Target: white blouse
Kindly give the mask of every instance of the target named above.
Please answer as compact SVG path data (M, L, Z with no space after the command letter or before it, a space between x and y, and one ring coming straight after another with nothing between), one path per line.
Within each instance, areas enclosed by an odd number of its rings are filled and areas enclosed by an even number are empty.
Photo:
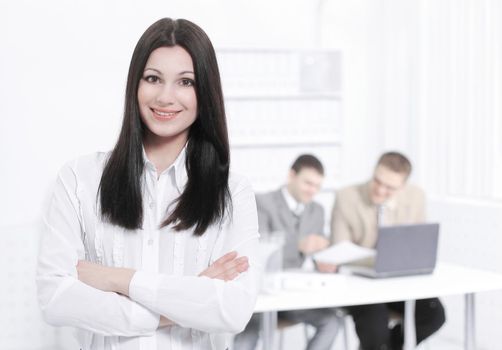
M221 224L214 224L201 236L192 235L193 230L175 232L171 225L159 229L159 225L174 208L168 205L181 194L187 181L184 149L173 164L158 177L155 167L145 156L145 167L143 182L143 228L132 231L102 221L100 216L98 187L108 154L98 153L82 157L64 166L58 176L53 196L45 217L38 262L37 279L39 302L46 321L53 325L76 327L81 350L142 350L225 349L228 345L228 333L238 333L244 328L252 314L257 295L261 268L257 267L258 244L259 237L255 199L250 184L243 178L232 174L228 180L232 199L232 216L226 216ZM82 259L109 266L133 268L137 270L130 283L129 298L113 292L105 292L86 285L78 280L76 268L77 261ZM225 282L221 280L197 276L219 257L233 250L249 258L250 268L234 280ZM172 320L176 325L158 329L160 314Z

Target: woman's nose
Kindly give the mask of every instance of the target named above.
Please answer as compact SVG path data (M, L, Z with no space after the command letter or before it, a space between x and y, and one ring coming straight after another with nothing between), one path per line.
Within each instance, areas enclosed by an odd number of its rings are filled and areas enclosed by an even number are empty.
M156 102L161 105L169 105L174 103L174 91L173 87L169 84L164 84L159 89L156 96Z

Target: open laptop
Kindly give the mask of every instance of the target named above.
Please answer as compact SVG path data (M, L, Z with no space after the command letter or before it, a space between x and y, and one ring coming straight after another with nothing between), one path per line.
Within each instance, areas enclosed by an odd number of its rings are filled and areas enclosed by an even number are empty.
M387 226L378 228L378 237L376 247L376 257L366 264L348 265L344 266L343 270L351 273L375 278L379 278L432 273L436 265L439 233L439 223L426 223L422 224Z

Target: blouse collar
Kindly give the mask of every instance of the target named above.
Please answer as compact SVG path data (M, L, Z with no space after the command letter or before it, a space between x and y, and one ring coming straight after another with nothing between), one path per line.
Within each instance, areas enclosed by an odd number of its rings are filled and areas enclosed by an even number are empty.
M186 162L186 151L187 145L186 143L180 152L177 157L171 165L160 174L160 178L171 171L174 171L174 177L177 189L180 194L182 193L184 189L188 179L185 162ZM152 172L156 174L157 171L155 166L148 158L144 146L142 146L142 151L145 168Z

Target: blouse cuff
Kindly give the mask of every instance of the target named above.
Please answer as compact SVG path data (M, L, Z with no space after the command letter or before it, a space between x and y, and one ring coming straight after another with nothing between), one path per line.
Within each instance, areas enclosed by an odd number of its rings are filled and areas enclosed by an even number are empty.
M143 271L136 271L132 278L130 282L129 289L129 297L133 300L148 307L150 307L156 303L157 293L159 282L160 282L158 274L150 273Z
M159 326L160 319L160 315L149 310L143 306L133 301L132 306L132 315L131 319L132 327L137 330L144 334L151 333L155 332Z

